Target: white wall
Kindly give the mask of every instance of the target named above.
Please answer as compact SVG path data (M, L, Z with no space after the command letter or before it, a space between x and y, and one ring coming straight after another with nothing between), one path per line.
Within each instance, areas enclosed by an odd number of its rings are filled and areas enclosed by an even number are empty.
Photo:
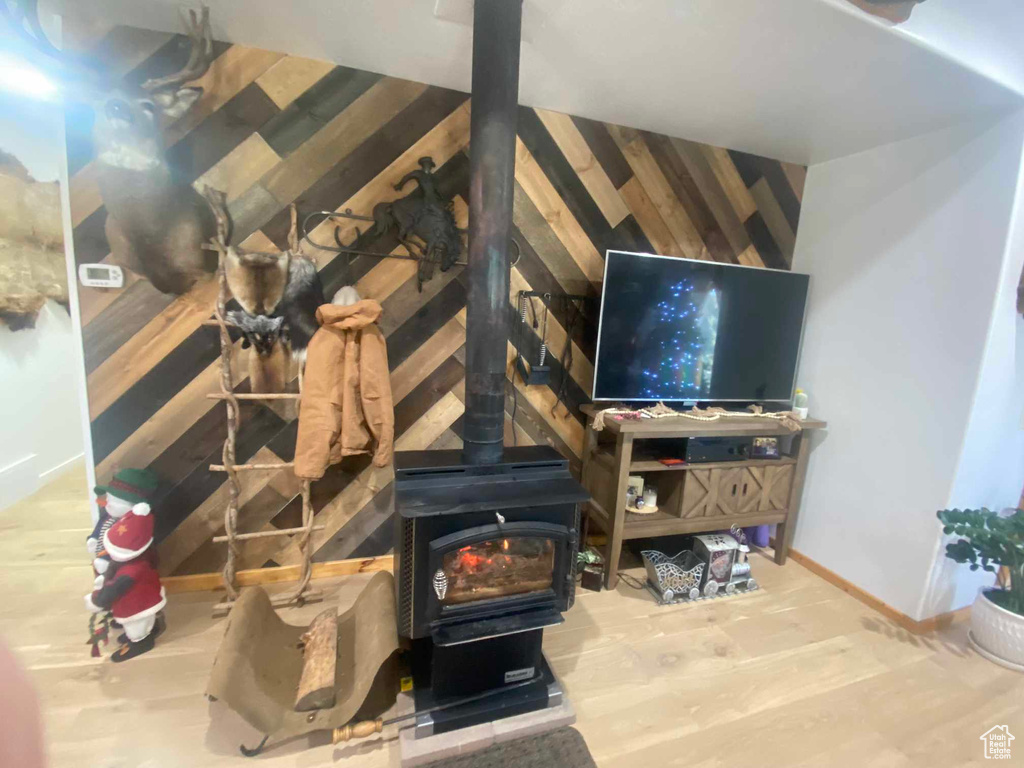
M979 372L976 392L965 439L947 508L985 508L999 510L1016 507L1024 484L1024 318L1016 311L1016 295L1024 258L1024 170L1021 167L1011 227L995 298L983 363ZM941 536L936 543L935 560L928 589L923 598L921 613L928 616L972 603L979 587L992 584L992 576L981 571L973 573L945 558L945 545L949 539Z
M3 429L0 444L0 509L37 490L53 472L83 455L83 435L78 387L81 355L70 317L65 309L51 301L42 309L35 329L13 332L5 327L0 328L0 420ZM0 147L18 157L37 181L59 180L64 157L63 118L58 106L0 93Z
M881 24L842 0L575 0L525 0L523 14L523 41L519 97L521 103L805 164L832 159L985 114L1004 113L1021 105L1020 96ZM275 0L219 0L211 5L211 22L216 38L318 59L432 84L468 90L470 85L472 0L307 0L288 4ZM165 31L182 31L180 0L78 0L64 4L70 13Z
M798 384L812 396L812 412L830 423L811 462L794 548L913 618L923 618L923 598L935 558L940 527L934 513L949 504L960 469L966 485L969 469L962 457L1004 259L1020 163L1024 118L1018 114L990 128L974 124L943 130L809 168L793 267L812 274L812 282Z

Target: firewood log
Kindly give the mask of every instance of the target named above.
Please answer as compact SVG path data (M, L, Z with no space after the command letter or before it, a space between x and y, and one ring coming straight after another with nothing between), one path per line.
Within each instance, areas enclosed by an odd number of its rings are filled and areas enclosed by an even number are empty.
M331 608L320 613L313 621L303 636L304 646L303 669L296 697L295 710L300 712L331 708L336 704L335 682L337 658L337 608Z

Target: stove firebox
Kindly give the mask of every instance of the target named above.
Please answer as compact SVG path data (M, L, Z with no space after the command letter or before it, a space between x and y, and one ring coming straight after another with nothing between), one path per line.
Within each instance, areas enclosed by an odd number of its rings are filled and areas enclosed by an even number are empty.
M477 466L463 462L460 451L425 451L396 453L395 503L397 527L395 572L400 635L412 639L430 637L443 646L501 634L517 626L529 629L560 622L560 614L571 606L575 593L574 563L578 546L579 506L589 495L570 475L567 461L546 445L505 449L505 462Z
M571 607L575 593L575 562L578 549L579 505L590 496L571 476L567 461L547 445L506 448L503 462L483 465L464 462L460 451L401 452L395 455L396 582L399 634L413 642L414 673L419 687L429 688L434 699L469 695L534 678L540 682L546 673L541 654L542 628L563 622L562 613Z

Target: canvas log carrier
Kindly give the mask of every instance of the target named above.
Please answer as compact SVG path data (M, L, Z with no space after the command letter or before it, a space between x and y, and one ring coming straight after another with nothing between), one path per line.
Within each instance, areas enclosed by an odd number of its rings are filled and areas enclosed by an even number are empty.
M309 628L285 623L276 613L266 592L258 586L244 590L230 613L227 629L213 666L206 694L223 702L254 728L267 736L272 743L314 731L334 729L349 723L354 717L378 716L394 703L398 688L397 675L397 640L393 578L389 572L379 572L370 577L353 605L335 618L336 635L333 676L328 670L331 661L322 658L323 648L330 648L330 629L326 625L333 611L322 612ZM309 693L326 700L323 681L329 678L334 702L325 708L298 711L296 705L301 683L305 687L304 668L309 674ZM319 660L315 666L304 664L303 637L307 654L316 653Z

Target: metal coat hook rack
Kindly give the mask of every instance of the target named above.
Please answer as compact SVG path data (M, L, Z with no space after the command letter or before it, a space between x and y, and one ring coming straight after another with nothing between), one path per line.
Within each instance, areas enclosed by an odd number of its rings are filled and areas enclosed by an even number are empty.
M324 217L321 221L329 219L345 219L375 223L375 218L354 214L349 208L344 211L312 211L304 217L302 227L302 239L311 246L329 252L381 259L391 258L416 261L421 262L425 261L439 263L439 260L430 258L424 255L381 253L358 249L348 246L341 242L340 235L340 227L335 226L334 233L335 246L315 241L311 236L309 222L314 217ZM521 249L518 243L514 238L510 238L510 244L514 246L515 258L512 262L512 267L517 264L521 256ZM452 266L466 266L468 261L455 261ZM402 240L402 245L409 249L408 243ZM363 233L357 228L357 239ZM468 230L459 228L459 232L465 234Z
M418 261L431 261L438 264L438 259L430 259L423 255L405 254L385 254L353 248L342 243L340 239L340 227L335 227L334 234L335 246L316 241L311 237L309 222L314 217L324 217L318 224L327 219L346 219L374 223L375 219L371 217L354 214L349 208L344 211L312 211L304 217L302 227L302 239L313 247L330 252L368 257L381 259L390 258ZM452 264L466 266L466 261L456 261ZM410 246L405 240L401 244L411 251ZM361 231L357 229L357 238L362 235Z

